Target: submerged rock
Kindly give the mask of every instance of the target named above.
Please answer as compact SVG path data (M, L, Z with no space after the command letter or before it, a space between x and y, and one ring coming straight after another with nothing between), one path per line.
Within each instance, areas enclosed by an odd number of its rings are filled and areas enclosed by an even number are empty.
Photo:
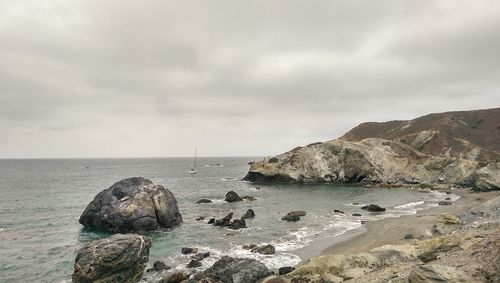
M226 194L225 199L226 202L238 202L243 200L236 192L232 191L231 191Z
M259 246L252 249L251 252L256 253L264 254L266 255L275 254L276 251L274 246L269 244L267 245Z
M233 258L228 256L224 256L205 271L197 273L187 282L193 283L196 282L213 282L236 283L253 283L272 274L265 265L258 261L253 259L243 258Z
M168 270L172 267L166 265L164 262L159 261L155 261L152 268L148 269L147 272L158 271Z
M281 220L290 222L294 222L299 221L301 216L305 216L306 214L306 212L304 211L291 211L281 218Z
M104 231L125 233L130 232L155 230L161 228L171 228L179 225L182 221L182 217L178 209L177 202L174 196L171 192L160 185L155 185L149 180L139 177L134 177L119 181L107 189L100 192L89 204L80 217L79 221L82 225Z
M255 197L251 196L243 196L242 199L250 201L254 201L257 199Z
M200 261L204 259L209 257L210 256L210 252L203 252L192 256L191 259L198 261Z
M72 278L74 283L86 282L138 282L142 276L145 266L149 259L149 250L152 245L152 241L150 237L133 234L117 234L107 238L86 243L77 253L74 266L74 272Z
M196 253L198 252L198 248L195 248L185 247L181 249L181 253L183 254L187 254Z
M452 202L448 201L440 201L439 200L438 205L443 206L447 206L452 205Z
M201 199L196 202L198 204L208 203L212 203L212 201L208 199Z
M360 208L371 212L381 212L386 210L386 209L379 206L375 204L371 204L366 206L364 206Z
M201 267L202 265L201 261L199 260L191 260L187 265L186 267L189 268L194 268Z

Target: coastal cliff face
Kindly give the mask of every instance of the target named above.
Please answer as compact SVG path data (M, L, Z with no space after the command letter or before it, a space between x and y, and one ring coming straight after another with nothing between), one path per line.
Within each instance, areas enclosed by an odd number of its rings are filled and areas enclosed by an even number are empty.
M443 156L480 161L500 161L500 108L470 111L461 111L431 114L408 121L392 121L380 123L374 122L362 123L345 134L340 139L348 141L360 141L367 138L378 138L395 141L406 144L428 155Z
M498 153L492 150L500 146L500 129L496 136L490 136L490 142L482 142L489 145L487 149L473 149L478 147L465 139L459 146L450 142L463 139L451 137L452 131L444 131L435 130L440 127L445 128L444 121L454 121L458 114L435 114L438 118L432 134L424 138L428 130L423 130L418 133L412 130L406 134L394 135L395 140L380 138L361 138L374 133L385 133L380 135L384 137L396 132L393 128L402 127L399 121L375 126L375 130L371 131L369 124L362 124L339 139L320 143L315 143L302 147L297 147L290 151L272 158L253 163L244 180L256 182L336 183L378 183L405 184L448 184L474 187L480 190L500 189L500 161L495 157ZM447 136L448 140L437 139L441 142L438 147L435 138ZM500 116L498 109L484 110L488 113L496 113ZM412 121L428 119L429 115ZM413 121L405 122L409 129ZM472 147L461 148L464 143ZM487 162L483 160L486 156L491 157ZM485 119L480 124L490 124ZM440 153L434 155L425 152L433 152ZM482 115L489 118L493 120L491 116ZM498 118L494 123L500 123ZM365 132L362 128L369 128ZM417 125L424 124L418 121Z

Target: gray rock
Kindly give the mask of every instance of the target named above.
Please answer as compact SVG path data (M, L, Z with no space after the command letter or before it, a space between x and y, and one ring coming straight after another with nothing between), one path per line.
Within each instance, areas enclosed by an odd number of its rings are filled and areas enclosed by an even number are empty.
M106 190L101 191L87 207L80 217L79 222L85 226L104 231L125 233L130 232L136 232L154 230L161 228L171 228L179 225L182 221L182 217L178 209L177 202L174 196L170 191L159 185L155 185L149 180L139 177L134 177L119 181Z
M255 213L252 209L248 209L245 213L241 218L242 219L251 219L255 217Z
M223 218L215 221L213 224L215 226L227 226L229 225L231 220L233 216L233 213L231 212Z
M212 203L212 201L208 199L201 199L196 202L198 204L208 203Z
M193 260L195 259L192 260L188 263L186 267L189 268L194 268L201 267L202 265L201 261L197 260Z
M133 234L117 234L107 238L90 242L86 244L77 252L72 279L74 283L87 282L138 282L142 276L145 266L149 259L149 250L152 245L152 241L150 237Z
M301 216L305 216L306 214L306 212L304 211L291 211L281 218L282 221L294 222L299 221Z
M243 200L236 192L232 191L231 191L227 193L225 197L225 201L230 202L238 202Z
M445 282L449 282L447 278L445 277L438 271L432 266L428 265L419 265L421 266L416 266L412 268L409 275L408 276L409 281L413 283L422 283Z
M353 213L352 216L359 217L363 216L362 215L357 213Z
M213 282L236 283L253 283L272 274L265 265L258 261L253 259L243 258L235 258L224 256L212 266L206 270L195 274L188 282L194 283L195 282Z
M366 206L364 206L360 208L371 212L381 212L386 210L386 209L379 206L375 204L371 204Z
M215 218L213 218L209 219L210 220L206 223L209 224L214 224L216 220Z
M181 248L181 252L182 254L186 254L197 253L198 252L198 248L194 248L184 247L185 248Z
M275 254L276 251L274 246L269 244L267 245L259 246L252 249L251 252L256 253L264 254L266 255Z
M257 199L255 197L251 196L243 196L242 199L250 201L254 201Z
M235 219L226 227L230 229L236 230L244 228L247 228L245 219Z
M448 201L439 201L438 205L443 206L447 206L452 205L452 202Z
M210 256L210 252L203 252L192 256L191 259L198 261L200 261Z

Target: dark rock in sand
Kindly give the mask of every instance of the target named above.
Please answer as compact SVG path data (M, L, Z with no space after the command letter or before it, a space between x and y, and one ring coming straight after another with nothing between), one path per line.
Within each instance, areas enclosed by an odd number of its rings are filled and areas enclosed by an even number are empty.
M258 246L255 244L248 244L250 245L245 245L241 247L246 250L250 250Z
M414 239L414 236L411 234L406 234L404 237L404 239Z
M138 282L142 275L145 267L145 263L149 261L149 250L152 245L152 241L150 237L133 234L118 234L107 238L86 243L78 252L76 256L72 278L74 283L87 282Z
M437 236L443 234L438 230L437 225L433 225L430 230L432 235Z
M241 218L242 219L251 219L255 217L255 213L252 209L248 209L245 213Z
M202 266L202 265L201 261L197 260L191 260L187 265L186 267L189 268L196 268Z
M251 252L256 253L264 254L266 255L275 254L276 251L274 246L272 245L262 245L264 246L259 246L252 249Z
M213 282L236 283L253 283L272 274L265 265L258 261L253 259L243 258L235 258L224 256L213 265L213 266L202 272L195 274L188 282L192 283L197 282Z
M452 200L450 199L452 198L449 197L445 198L445 200Z
M161 279L158 283L179 283L189 278L190 277L186 275L181 272L177 272L175 273L174 273Z
M344 212L340 210L334 209L334 213L339 213L344 214Z
M160 271L167 270L171 269L171 267L166 265L166 264L160 261L155 261L152 268L148 269L147 272L158 271L156 272Z
M198 261L200 261L210 256L210 252L202 252L204 253L199 253L191 257L191 259Z
M438 205L439 204L441 206L445 206L452 205L452 202L448 201L439 201Z
M213 224L215 226L227 226L229 225L231 220L233 216L233 213L231 212L223 218L215 221Z
M247 228L245 219L234 219L227 227L230 229L236 230L238 229Z
M198 204L208 203L212 203L212 201L208 199L201 199L196 202Z
M359 217L363 215L357 213L353 213L352 216L354 216Z
M170 191L159 185L155 185L149 180L139 177L135 177L122 180L116 183L109 188L100 192L90 203L80 217L79 222L85 226L105 231L127 233L127 232L155 230L161 228L171 228L179 225L182 221L182 217L178 209L177 202L174 196Z
M295 270L295 268L293 267L287 266L289 267L283 267L279 268L278 273L280 275L284 275L289 273Z
M369 204L371 205L364 206L360 208L371 212L381 212L386 210L386 209L374 204Z
M232 191L231 191L226 194L225 199L226 202L238 202L243 200L236 192Z
M216 220L215 218L211 218L207 223L208 224L214 224Z
M183 254L187 254L196 253L198 252L198 248L193 248L185 247L181 249L181 253Z
M198 217L194 220L199 221L204 220L206 218L204 216L200 216Z

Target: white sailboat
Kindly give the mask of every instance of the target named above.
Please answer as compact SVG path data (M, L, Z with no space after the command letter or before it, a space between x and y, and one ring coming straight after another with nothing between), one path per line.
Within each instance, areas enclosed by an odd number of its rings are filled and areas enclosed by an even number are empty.
M190 171L189 170L189 174L195 174L197 173L196 164L196 145L195 147L194 162L192 167Z

